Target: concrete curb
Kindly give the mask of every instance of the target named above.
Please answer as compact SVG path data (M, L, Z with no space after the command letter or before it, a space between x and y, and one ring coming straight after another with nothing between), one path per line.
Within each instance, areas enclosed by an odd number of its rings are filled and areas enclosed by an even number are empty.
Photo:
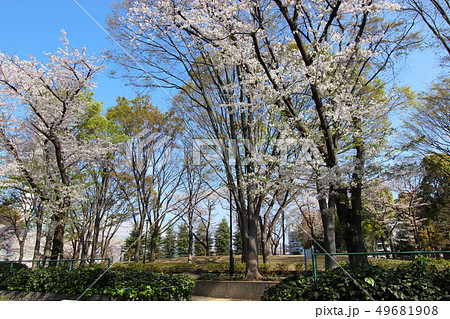
M214 281L198 280L192 296L201 296L214 298L218 298L240 300L260 300L265 290L279 283L278 281Z

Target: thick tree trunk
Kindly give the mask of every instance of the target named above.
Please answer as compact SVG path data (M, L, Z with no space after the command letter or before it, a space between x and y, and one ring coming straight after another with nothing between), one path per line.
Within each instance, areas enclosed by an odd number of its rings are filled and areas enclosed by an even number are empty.
M25 238L21 239L23 240L18 240L19 246L19 256L18 261L19 263L22 262L24 253L24 250Z
M53 237L53 231L49 231L46 237L46 241L44 247L44 260L49 260L51 257L51 248ZM44 266L46 263L47 262L44 262Z
M157 241L159 230L153 230L151 234L149 252L149 260L150 262L154 262L156 259L156 251Z
M54 214L51 218L50 226L47 232L46 236L46 240L44 248L44 259L47 260L51 259L52 255L52 246L56 229L57 225L57 221L55 216ZM45 264L43 265L47 264L49 263L43 263Z
M270 250L272 243L271 238L264 238L264 240L262 240L262 245L261 250L263 258L263 263L267 263L268 261L268 256L272 255L271 254L271 250Z
M330 195L328 198L328 204L325 198L319 198L319 204L321 215L322 223L324 231L324 249L326 253L336 253L335 223L335 202L334 197ZM336 256L331 256L325 255L325 270L336 268L338 264L336 260Z
M262 278L259 272L258 267L258 215L255 211L254 200L252 192L252 189L249 189L247 196L248 200L247 223L247 229L245 238L246 240L246 257L245 261L246 263L245 280L257 280Z
M249 225L248 233L246 237L247 244L246 255L246 263L245 280L257 280L263 277L259 274L258 265L258 256L257 233L257 223L255 218L249 218Z
M70 206L70 199L67 197L58 199L62 199L62 203L59 207L60 209L54 216L57 223L56 225L52 246L51 259L57 259L63 256L64 246L64 235L65 227L64 220L67 214L67 210ZM61 181L63 185L68 186L70 185L70 180L65 167L61 144L59 138L52 131L51 134L48 138L54 146L55 155Z
M54 260L58 259L63 256L64 248L64 232L65 228L61 216L57 216L56 219L57 223L53 238L52 248L51 255L51 259Z
M362 234L362 226L361 228L362 219L359 210L355 209L355 204L351 209L346 201L347 197L347 192L344 188L338 191L336 201L337 213L340 221L344 227L344 232L343 236L347 249L347 253L365 253L366 251ZM349 255L350 266L357 266L368 262L367 255ZM359 200L360 202L361 198L352 198L353 204Z
M89 255L90 246L91 240L90 241L90 236L88 233L88 237L86 239L82 239L81 246L81 254L80 259L82 259L81 263L80 261L80 266L82 266L84 265L86 261L83 259L87 259Z

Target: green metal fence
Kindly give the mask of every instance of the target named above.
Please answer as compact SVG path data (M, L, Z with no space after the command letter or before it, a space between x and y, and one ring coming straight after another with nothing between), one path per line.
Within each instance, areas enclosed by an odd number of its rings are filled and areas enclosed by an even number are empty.
M51 259L28 260L16 261L0 261L0 263L10 263L10 272L13 268L14 264L25 263L32 263L37 262L37 269L38 269L43 265L51 263L55 263L56 266L59 266L59 264L68 262L69 271L73 270L74 262L81 261L107 261L107 267L108 271L111 265L111 258L91 258L89 259L59 259L55 260Z
M314 280L316 281L317 279L317 256L339 256L362 255L373 256L382 255L415 255L438 254L450 254L450 251L415 251L393 252L372 252L350 253L314 253L314 250L312 253L312 263Z

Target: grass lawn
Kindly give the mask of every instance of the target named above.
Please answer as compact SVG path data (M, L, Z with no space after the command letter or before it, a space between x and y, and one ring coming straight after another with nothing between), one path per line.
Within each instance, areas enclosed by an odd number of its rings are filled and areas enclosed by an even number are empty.
M305 259L304 255L277 255L275 256L269 256L266 264L264 266L261 255L259 258L260 266L263 266L267 272L288 273L305 271ZM210 272L227 272L219 266L229 265L229 256L194 256L193 259L192 269L200 268L208 270ZM160 266L161 269L168 269L167 267L182 269L186 268L185 266L189 265L187 257L176 257L174 258L164 258L158 259L154 262L150 263L146 265ZM369 257L370 262L374 265L380 266L384 268L395 268L400 265L409 262L406 260ZM325 270L325 256L316 256L317 266L317 270L321 271ZM348 262L348 256L335 256L337 259L339 264L344 265ZM242 256L238 255L234 257L235 264L239 264L241 269L245 265L240 264ZM312 271L312 262L309 258L307 266L308 271ZM123 266L126 266L128 263L124 261Z

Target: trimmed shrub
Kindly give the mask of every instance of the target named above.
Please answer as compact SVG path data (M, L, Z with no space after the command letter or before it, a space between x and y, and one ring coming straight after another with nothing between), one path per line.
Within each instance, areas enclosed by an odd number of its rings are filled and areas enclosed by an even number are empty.
M450 287L449 270L440 272L429 266L411 263L408 267L399 267L395 270L368 265L356 268L345 267L319 273L316 283L311 275L298 274L287 278L275 286L270 288L264 293L263 300L310 300L319 301L372 300L411 300L450 300Z
M119 300L180 300L189 298L195 287L195 282L191 280L185 275L170 275L138 272L136 271L106 271L96 268L78 268L71 271L59 268L48 268L35 270L25 269L0 271L0 289L5 290L33 292L51 292L72 295L79 295L90 296L94 294L105 295L111 296Z

